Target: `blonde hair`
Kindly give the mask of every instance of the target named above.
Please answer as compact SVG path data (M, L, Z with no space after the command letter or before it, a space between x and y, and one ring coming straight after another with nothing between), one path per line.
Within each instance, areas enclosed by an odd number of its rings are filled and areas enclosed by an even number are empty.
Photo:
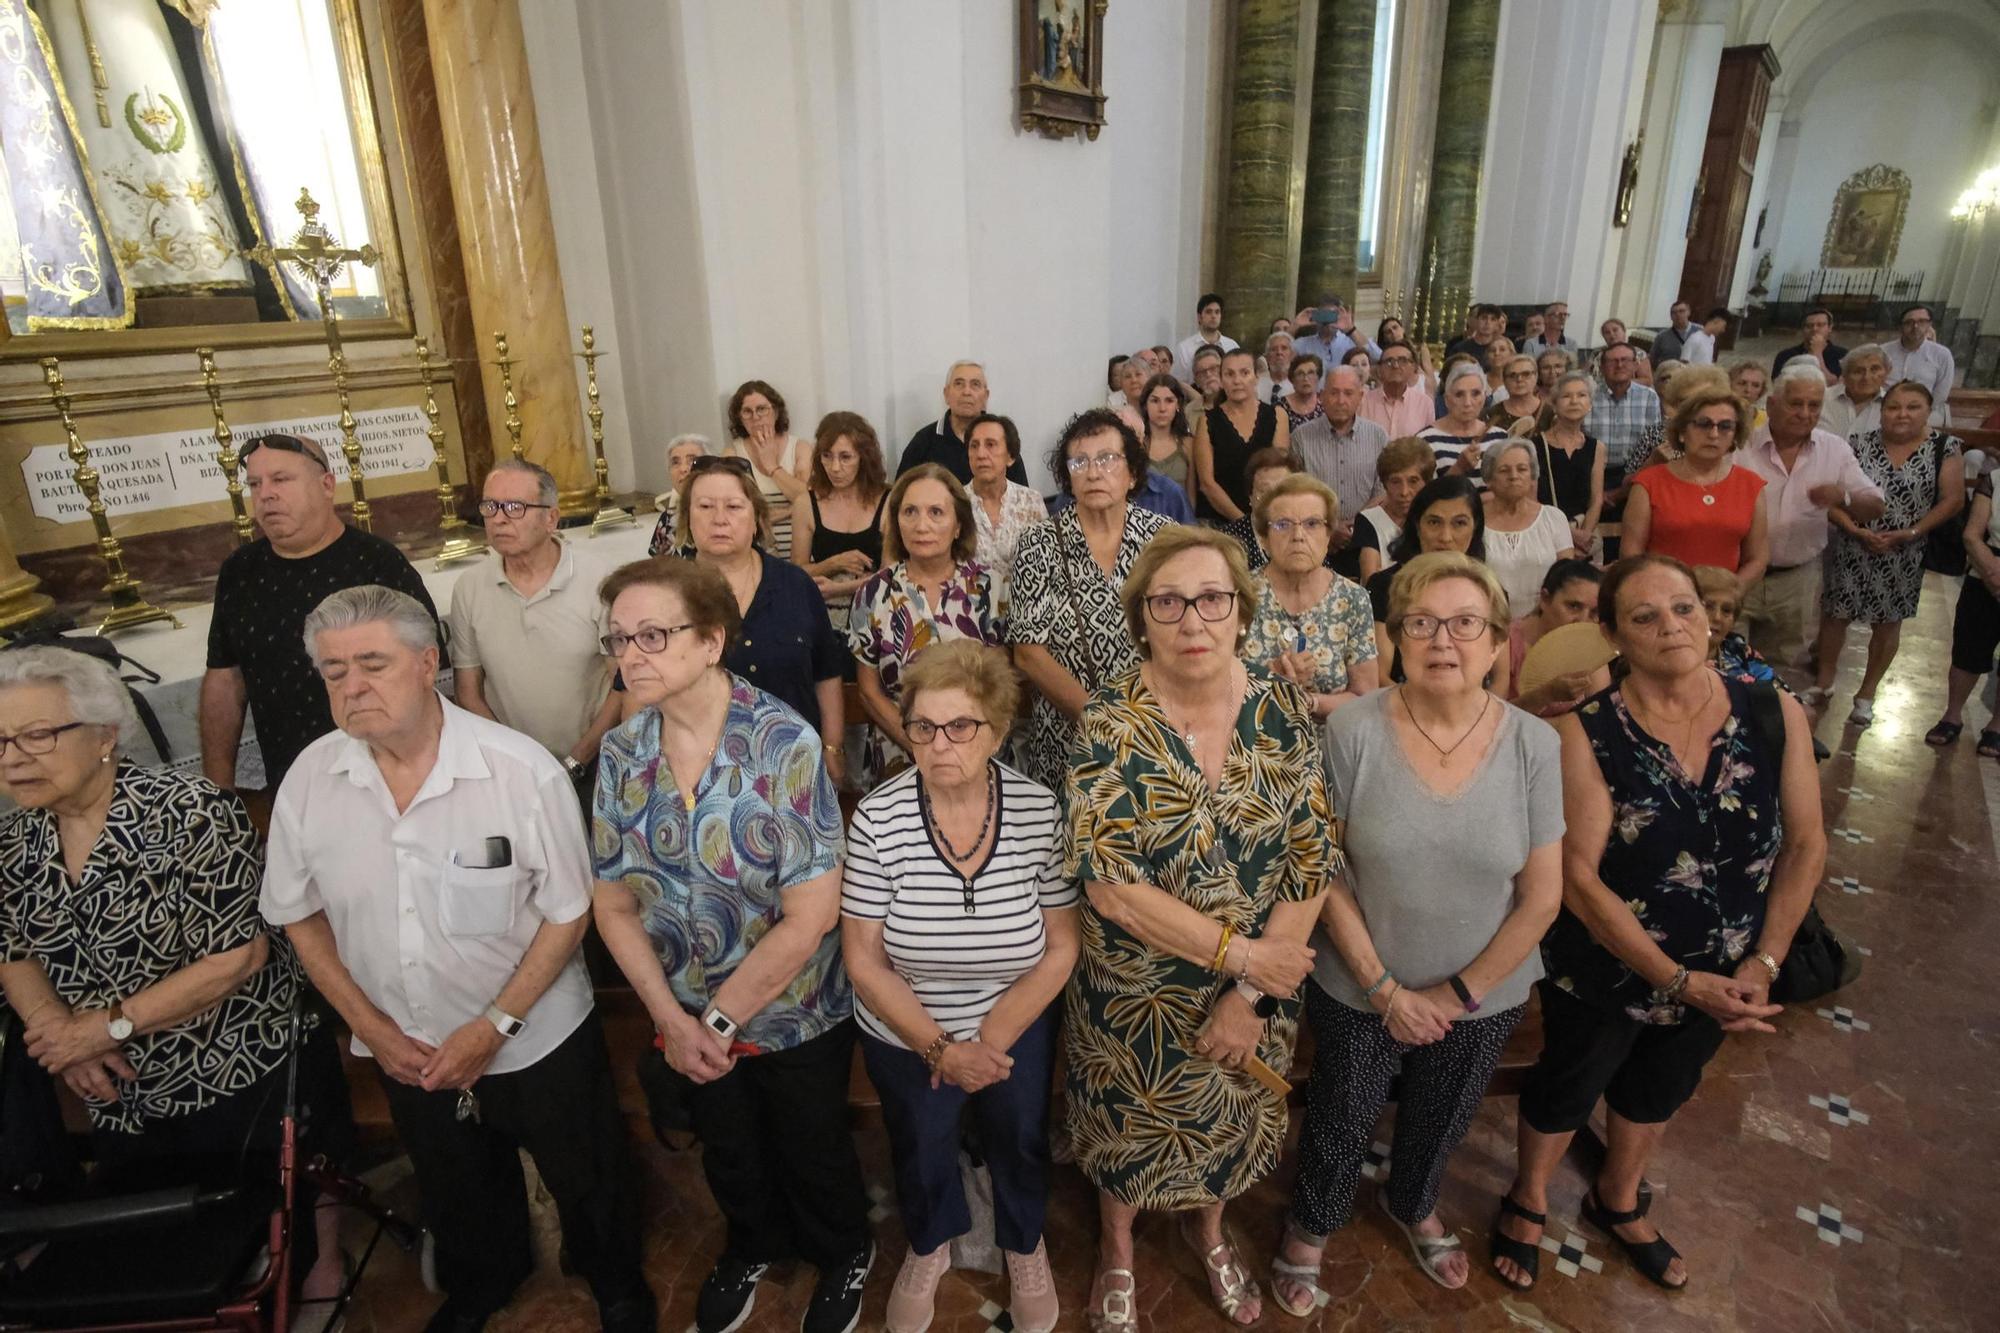
M719 475L736 480L750 504L754 515L756 536L761 542L769 543L772 532L772 516L771 505L747 467L717 466L712 464L706 467L698 466L687 475L678 491L675 518L675 545L683 548L692 545L690 521L692 486L702 478ZM719 456L705 454L705 459Z
M1252 518L1254 530L1260 538L1268 534L1270 508L1278 500L1292 496L1309 495L1320 499L1324 504L1329 528L1337 524L1341 508L1339 497L1332 487L1310 474L1298 473L1285 477L1254 503Z
M1388 627L1392 635L1398 634L1411 603L1439 582L1455 578L1466 579L1478 585L1487 596L1490 633L1496 643L1504 641L1510 629L1510 607L1506 591L1489 566L1467 554L1455 552L1434 552L1417 556L1401 565L1390 584Z
M1236 597L1240 643L1256 613L1258 599L1241 542L1219 530L1176 524L1157 533L1139 554L1121 590L1120 600L1129 633L1142 658L1150 659L1150 649L1145 632L1145 602L1148 587L1162 566L1181 554L1198 549L1212 550L1224 559Z
M1692 393L1703 390L1731 392L1730 373L1719 366L1708 364L1682 366L1674 373L1668 383L1658 391L1662 401L1669 409L1676 408Z
M1020 683L1006 651L969 638L934 643L917 654L900 682L899 714L906 726L918 697L927 690L960 689L972 698L998 736L1004 737L1015 718L1020 702Z

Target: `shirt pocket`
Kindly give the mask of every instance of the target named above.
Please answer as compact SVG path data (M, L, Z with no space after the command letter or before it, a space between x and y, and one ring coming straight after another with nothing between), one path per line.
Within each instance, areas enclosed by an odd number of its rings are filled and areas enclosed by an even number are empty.
M515 915L519 866L476 868L446 864L440 894L440 925L447 935L464 938L476 938L503 935L511 931Z

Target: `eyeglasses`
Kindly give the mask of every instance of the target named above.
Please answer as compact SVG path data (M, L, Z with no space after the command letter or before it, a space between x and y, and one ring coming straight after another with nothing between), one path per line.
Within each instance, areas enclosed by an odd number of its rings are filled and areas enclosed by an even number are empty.
M1121 451L1100 453L1095 455L1071 457L1066 462L1067 470L1073 475L1080 475L1090 472L1112 473L1125 464L1125 454Z
M1191 598L1171 593L1148 596L1145 601L1149 616L1159 624L1176 624L1182 621L1189 606L1193 606L1202 621L1212 623L1223 620L1232 612L1238 596L1236 592L1208 591Z
M1268 521L1267 526L1270 532L1278 536L1286 536L1295 529L1308 536L1316 536L1328 527L1327 521L1320 518L1307 518L1302 520L1280 519L1272 519Z
M989 724L983 720L963 716L939 723L926 719L912 719L905 724L905 732L912 743L920 747L931 744L940 730L953 744L962 744L971 740L980 728Z
M1734 433L1737 422L1733 419L1721 419L1699 418L1690 422L1687 429L1691 431L1698 431L1709 434Z
M90 724L78 721L51 727L40 727L28 729L12 736L0 735L0 756L4 756L7 747L11 744L24 755L35 756L45 755L53 751L57 739L61 734Z
M324 471L331 471L328 461L316 443L285 435L268 435L255 438L246 443L239 453L239 465L246 465L250 457L260 449L268 448L304 457L315 463Z
M489 519L502 512L511 520L521 520L530 509L552 509L556 506L513 500L502 500L482 499L477 507L480 514Z
M748 476L753 472L749 459L733 456L706 455L694 461L689 470L690 477L709 471L720 470Z
M1492 623L1487 617L1470 614L1464 614L1441 619L1437 617L1420 614L1404 616L1399 627L1400 632L1413 639L1426 641L1435 637L1442 626L1452 639L1461 642L1472 642L1487 632Z
M1414 364L1414 359L1408 356L1400 355L1390 355L1383 358L1378 364L1385 367L1390 366L1408 366Z
M607 657L620 658L628 645L636 643L643 653L656 654L664 651L672 637L695 627L691 622L668 627L645 627L631 634L613 632L600 637L598 641L603 652Z

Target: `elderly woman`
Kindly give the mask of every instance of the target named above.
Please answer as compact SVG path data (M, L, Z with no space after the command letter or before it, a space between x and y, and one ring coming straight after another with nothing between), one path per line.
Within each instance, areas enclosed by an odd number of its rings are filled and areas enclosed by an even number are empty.
M1507 701L1539 717L1550 718L1570 710L1586 698L1611 685L1609 667L1560 675L1531 690L1517 692L1523 665L1530 650L1550 631L1567 625L1597 622L1597 596L1603 570L1584 558L1557 559L1542 580L1533 609L1515 621L1509 632Z
M759 1282L770 1263L797 1255L820 1268L806 1329L851 1330L872 1258L867 1199L845 1112L854 1044L853 999L837 937L843 840L839 807L815 731L796 711L727 666L726 648L743 629L739 600L720 570L701 563L656 558L622 566L600 588L610 624L604 643L642 711L604 737L594 817L595 920L603 941L648 1013L703 1144L702 1167L728 1231L723 1253L701 1288L695 1316L699 1330L735 1329L751 1311Z
M1646 1215L1653 1198L1641 1183L1669 1119L1692 1096L1726 1032L1771 1031L1769 992L1824 870L1825 844L1809 721L1801 705L1766 686L1721 677L1707 662L1708 621L1691 571L1678 560L1650 554L1621 560L1607 571L1600 592L1600 624L1630 669L1620 684L1557 721L1568 824L1563 847L1563 910L1543 943L1542 1051L1519 1100L1517 1177L1502 1201L1493 1237L1494 1268L1504 1280L1523 1288L1535 1281L1550 1177L1601 1096L1607 1108L1606 1153L1581 1208L1583 1217L1615 1239L1642 1274L1670 1290L1686 1285L1686 1265Z
M1148 541L1173 524L1131 502L1146 475L1146 451L1133 430L1113 413L1096 409L1074 416L1065 426L1050 465L1059 486L1075 503L1022 536L1006 633L1017 665L1037 691L1027 730L1025 762L1030 775L1052 790L1062 792L1078 721L1091 694L1140 660L1119 610L1119 590Z
M1315 716L1323 718L1376 688L1376 647L1367 597L1363 589L1326 566L1327 548L1339 515L1339 502L1333 490L1317 478L1297 473L1283 477L1254 504L1257 537L1271 561L1252 578L1257 610L1249 619L1244 659L1310 692Z
M1145 385L1142 403L1149 470L1171 479L1186 492L1194 490L1190 473L1193 431L1186 417L1187 395L1180 382L1170 375L1156 375Z
M233 1174L245 1149L274 1160L300 974L291 947L268 931L258 909L264 854L243 803L197 775L143 768L123 759L121 740L139 729L125 686L110 665L74 650L49 646L0 651L0 787L18 808L0 822L0 988L23 1023L25 1052L81 1099L89 1115L99 1171L134 1171L212 1162ZM300 1059L301 1097L315 1112L307 1124L306 1151L341 1160L351 1135L343 1077L331 1035L309 1019ZM315 1259L314 1194L302 1189L295 1234L305 1243L296 1269L310 1299L336 1294L344 1279L336 1224L326 1227Z
M1510 607L1531 608L1544 575L1556 560L1584 554L1574 544L1570 525L1563 511L1538 499L1539 453L1530 441L1516 436L1493 446L1482 455L1481 474L1488 488L1484 497L1485 561L1506 589Z
M1378 672L1383 662L1388 663L1386 681L1402 680L1401 661L1389 628L1392 583L1399 566L1425 553L1462 553L1482 562L1485 556L1485 513L1481 498L1470 480L1462 476L1446 475L1427 483L1412 501L1403 529L1388 551L1390 563L1367 581L1378 651ZM1493 684L1504 695L1507 687L1506 658L1501 656Z
M1362 510L1350 545L1356 550L1357 581L1365 585L1383 566L1385 553L1402 532L1411 503L1419 491L1436 477L1436 456L1429 442L1413 435L1391 441L1377 458L1377 473L1383 496L1382 503Z
M1254 397L1255 362L1247 351L1238 349L1224 353L1222 365L1223 401L1206 412L1195 432L1192 457L1198 494L1194 496L1199 515L1219 525L1246 517L1250 508L1249 479L1245 466L1252 455L1265 448L1289 449L1290 432L1284 413L1270 404L1261 403ZM1318 360L1307 355L1294 364L1295 376L1302 373L1300 364Z
M1882 516L1864 527L1836 507L1827 515L1834 527L1821 602L1816 695L1822 701L1831 693L1850 623L1871 625L1865 669L1847 722L1864 728L1871 723L1875 692L1898 652L1902 622L1915 615L1924 583L1924 553L1927 534L1957 516L1965 504L1964 465L1959 440L1931 427L1932 393L1926 385L1907 379L1888 391L1880 405L1880 429L1858 432L1849 440L1863 472L1880 487L1888 505Z
M749 680L793 709L824 738L824 753L837 785L844 777L842 674L850 658L830 620L826 600L811 576L797 566L759 550L753 540L767 525L770 511L745 459L724 457L700 460L682 487L680 546L693 548L695 562L719 574L736 599L742 632L731 634L725 649L727 669Z
M1735 628L1742 609L1744 593L1740 580L1730 571L1713 566L1697 566L1692 570L1709 624L1708 659L1724 677L1740 677L1754 683L1766 682L1787 688L1769 663Z
M669 489L656 497L655 503L660 515L649 541L648 556L654 556L672 553L674 548L679 491L696 460L708 454L709 444L707 437L697 434L683 434L675 437L668 445Z
M1684 450L1678 442L1668 439L1674 414L1687 397L1698 391L1731 391L1726 374L1720 367L1712 365L1687 366L1674 360L1665 364L1674 368L1660 382L1661 420L1641 430L1636 444L1628 457L1640 460L1638 466L1628 468L1628 474L1634 475L1645 467L1668 462L1683 456Z
M969 490L976 537L975 559L986 570L991 582L995 619L1006 620L1019 541L1028 528L1048 522L1047 506L1040 494L1030 487L1010 480L1008 470L1022 459L1019 434L1010 417L982 413L968 428L967 449L972 478Z
M1069 784L1070 872L1085 883L1081 959L1066 1004L1067 1101L1077 1164L1099 1191L1101 1237L1089 1313L1096 1329L1137 1329L1131 1226L1140 1210L1182 1211L1184 1237L1201 1258L1213 1298L1232 1324L1249 1325L1262 1316L1261 1296L1223 1230L1223 1207L1274 1168L1287 1131L1281 1078L1289 1066L1297 1022L1292 997L1312 962L1306 943L1326 879L1339 865L1318 757L1317 726L1303 690L1250 669L1240 660L1256 596L1236 544L1214 531L1179 526L1156 537L1125 582L1124 617L1146 660L1109 681L1085 713Z
M1322 916L1327 948L1319 949L1306 1001L1316 1049L1287 1234L1274 1267L1274 1295L1289 1314L1309 1315L1323 1297L1317 1279L1327 1236L1350 1221L1360 1170L1393 1079L1401 1076L1389 1182L1378 1198L1428 1279L1449 1289L1465 1286L1471 1267L1458 1239L1436 1213L1446 1162L1471 1125L1498 1059L1543 970L1536 946L1560 907L1564 814L1559 741L1550 725L1502 702L1483 683L1504 649L1510 616L1504 592L1490 570L1466 555L1434 554L1413 559L1395 578L1390 618L1410 679L1337 714L1326 727L1325 760L1333 811L1347 831L1345 871L1334 879ZM1411 827L1480 829L1473 837L1412 838Z
M1764 364L1759 360L1746 358L1732 363L1728 369L1730 389L1744 403L1751 413L1751 428L1753 432L1766 424L1767 415L1765 401L1770 385L1770 375Z
M1559 347L1550 347L1539 353L1535 358L1537 374L1537 388L1542 397L1553 402L1555 389L1562 377L1577 370L1575 359L1567 349Z
M872 777L909 762L910 748L902 725L901 680L919 654L933 644L958 638L993 644L1001 641L989 577L973 557L977 540L972 501L955 477L938 464L921 464L899 476L889 494L884 531L884 567L857 591L848 628L848 643L856 662L860 698L871 722L862 772Z
M1013 1328L1050 1333L1059 1312L1042 1231L1049 1184L1048 1103L1058 1024L1057 998L1076 963L1078 891L1063 873L1060 810L1056 795L996 759L1016 712L1019 686L1005 652L964 640L937 645L914 664L902 683L901 727L912 742L916 769L891 779L862 799L851 822L842 900L844 958L855 988L863 1055L888 1128L902 1222L911 1245L889 1298L887 1326L891 1333L922 1333L932 1320L938 1283L951 1264L949 1242L971 1226L959 1168L960 1123L969 1106L993 1185L996 1238L1007 1259Z
M1320 386L1326 370L1323 360L1315 353L1304 353L1293 357L1286 381L1290 388L1274 392L1272 400L1283 410L1288 431L1294 431L1306 422L1324 416L1324 405L1320 399Z
M784 398L768 382L752 379L739 386L730 399L727 414L730 442L723 450L724 456L743 459L751 465L754 482L766 501L772 549L787 559L792 553L791 527L793 506L808 495L807 471L811 460L804 456L805 442L789 434L790 420Z
M1736 573L1747 588L1761 578L1769 561L1768 513L1764 479L1750 469L1736 466L1732 457L1748 437L1747 415L1741 403L1725 388L1688 393L1670 422L1669 444L1681 452L1673 461L1644 468L1633 477L1623 516L1621 553L1628 556L1657 552L1691 565L1714 565Z
M1531 357L1517 354L1507 359L1502 369L1502 396L1488 407L1484 415L1487 422L1518 435L1527 435L1539 427L1547 402L1540 390L1536 361Z
M1477 476L1483 448L1510 439L1508 430L1489 424L1483 417L1487 402L1487 377L1476 363L1468 360L1446 369L1443 396L1447 414L1419 433L1433 448L1439 475Z
M1139 411L1143 395L1143 386L1153 372L1150 350L1130 355L1120 363L1114 377L1114 387L1105 404L1113 410L1128 408Z
M1245 462L1245 472L1248 482L1250 508L1241 519L1216 526L1218 530L1236 539L1244 550L1248 568L1253 572L1261 570L1269 561L1270 555L1262 542L1254 520L1255 507L1278 483L1290 476L1301 474L1305 471L1304 463L1294 451L1272 447L1257 451Z
M1584 429L1592 404L1592 384L1587 374L1566 372L1547 395L1552 409L1542 430L1530 436L1539 466L1536 496L1544 504L1554 506L1569 519L1572 545L1585 552L1591 549L1603 507L1605 452L1600 442Z
M794 512L791 560L811 575L826 602L831 623L844 630L854 594L879 565L882 557L882 513L888 485L879 437L866 419L853 412L837 411L823 417L816 432L804 508Z

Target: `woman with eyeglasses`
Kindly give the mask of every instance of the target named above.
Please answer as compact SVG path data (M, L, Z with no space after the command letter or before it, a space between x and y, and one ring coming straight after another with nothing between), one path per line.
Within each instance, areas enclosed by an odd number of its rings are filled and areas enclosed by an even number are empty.
M854 1046L853 995L840 955L838 932L843 839L840 808L815 730L794 709L728 665L728 647L745 629L738 595L714 565L659 557L622 566L600 588L610 629L604 642L641 710L603 740L593 825L594 909L599 934L651 1019L665 1063L690 1109L709 1189L728 1226L725 1244L696 1301L697 1329L736 1329L748 1316L771 1263L801 1257L820 1270L805 1328L852 1329L873 1255L866 1194L848 1125L847 1100Z
M864 784L911 760L900 704L903 675L932 644L960 639L993 644L1001 641L988 573L973 559L976 537L971 499L955 477L938 464L921 464L897 477L885 505L884 554L887 563L857 591L848 628L848 643L856 661L860 697L870 720L863 763Z
M1318 478L1294 473L1280 480L1256 502L1254 513L1260 545L1269 553L1269 563L1252 577L1257 609L1250 619L1244 659L1310 692L1315 717L1323 718L1376 688L1376 646L1368 600L1363 589L1325 565L1327 549L1340 509L1334 491Z
M1309 1315L1323 1297L1318 1278L1327 1236L1351 1220L1362 1165L1393 1078L1400 1077L1390 1179L1377 1198L1428 1279L1448 1289L1463 1287L1471 1275L1468 1257L1436 1209L1447 1161L1471 1125L1496 1064L1542 970L1536 946L1561 905L1564 813L1559 743L1550 725L1504 703L1484 682L1504 650L1510 617L1506 594L1490 570L1464 554L1438 553L1413 558L1395 577L1389 617L1409 679L1337 712L1326 727L1325 758L1329 798L1346 834L1346 865L1329 886L1306 1005L1316 1046L1290 1217L1274 1267L1274 1294L1289 1314ZM1410 829L1447 827L1478 832L1458 837L1412 837Z
M971 1226L959 1167L960 1125L969 1110L993 1187L994 1236L1006 1257L1013 1328L1049 1333L1059 1314L1042 1228L1049 1186L1049 1087L1056 1049L1059 995L1077 958L1077 888L1063 873L1061 809L1054 793L997 760L1016 713L1019 685L1004 650L959 639L927 649L905 675L898 708L916 765L863 797L851 821L842 898L843 955L855 988L863 1054L888 1130L900 1212L909 1248L889 1298L885 1324L892 1333L919 1333L932 1322L938 1284L951 1265L950 1242Z
M784 559L792 555L792 510L809 492L810 443L789 434L790 419L784 398L768 382L752 379L740 385L730 399L727 416L730 439L723 456L742 459L750 465L754 482L767 503L771 549Z
M1068 872L1083 881L1082 954L1065 1006L1068 1121L1078 1166L1099 1191L1100 1251L1088 1309L1093 1330L1137 1330L1132 1228L1140 1211L1177 1211L1183 1238L1203 1265L1212 1298L1232 1325L1250 1325L1262 1316L1261 1294L1224 1227L1224 1207L1274 1169L1287 1132L1283 1082L1296 1037L1296 991L1313 961L1306 943L1325 883L1340 864L1318 758L1318 725L1304 690L1246 667L1242 659L1257 597L1237 544L1214 530L1183 526L1160 534L1135 563L1121 593L1122 612L1144 660L1114 677L1086 709L1067 792L1071 835Z
M1138 652L1119 613L1118 590L1147 543L1172 523L1132 501L1147 475L1146 451L1136 432L1114 412L1092 408L1067 422L1049 464L1060 489L1074 500L1048 523L1029 528L1017 549L1013 592L1006 629L1016 665L1037 689L1026 733L1025 763L1030 776L1058 793L1063 792L1077 723L1090 696L1114 676L1138 662Z
M1246 348L1225 352L1221 364L1222 402L1208 410L1195 431L1193 451L1197 514L1214 523L1225 523L1244 518L1250 509L1246 464L1250 456L1267 447L1290 448L1286 410L1257 400L1255 393L1255 358ZM1292 370L1296 384L1302 365L1316 365L1318 359L1309 355L1295 359Z
M1319 390L1325 371L1323 360L1316 354L1308 352L1296 355L1288 366L1284 388L1274 390L1273 400L1283 411L1288 430L1295 430L1305 422L1324 416L1324 406L1320 399Z
M1488 487L1483 498L1485 561L1507 592L1510 606L1532 611L1542 578L1557 560L1583 553L1573 546L1569 522L1561 510L1540 501L1536 494L1539 471L1538 453L1530 441L1516 436L1485 451L1480 471Z
M1699 390L1686 396L1671 420L1668 443L1681 450L1681 457L1640 470L1633 478L1623 517L1621 554L1630 556L1656 552L1691 566L1711 565L1732 571L1747 588L1763 576L1769 560L1768 515L1764 479L1750 469L1736 466L1732 457L1748 437L1747 412L1726 387Z
M1575 357L1565 348L1551 347L1539 353L1535 358L1538 390L1542 397L1553 402L1555 388L1562 377L1576 370Z
M1485 420L1516 435L1526 435L1539 428L1545 416L1548 403L1541 393L1536 362L1533 358L1517 354L1507 359L1502 370L1502 397L1486 410Z

